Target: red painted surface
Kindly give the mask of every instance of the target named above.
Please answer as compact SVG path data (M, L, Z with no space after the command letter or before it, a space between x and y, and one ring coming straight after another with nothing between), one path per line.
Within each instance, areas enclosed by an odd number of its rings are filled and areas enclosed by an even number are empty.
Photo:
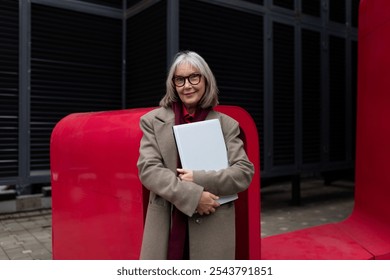
M71 114L60 121L53 130L51 142L52 204L53 248L53 259L138 259L141 245L145 210L148 194L139 181L136 164L139 154L139 144L142 134L139 125L139 118L153 108L142 108L107 112ZM239 199L236 204L237 218L237 259L260 259L260 161L256 126L248 113L239 107L227 106L218 106L217 110L224 112L239 121L250 160L255 164L256 172L252 183L247 191L239 194Z
M255 125L247 112L237 107L219 106L218 110L228 114L240 122L249 158L254 162L257 171L248 191L241 193L237 205L237 259L260 259L260 241L263 259L390 259L390 172L388 163L390 156L390 93L390 35L390 0L361 0L359 24L358 91L355 196L355 206L352 214L343 222L319 226L260 239L260 183L258 138ZM145 190L139 182L136 169L139 141L142 134L138 127L139 117L151 109L150 108L108 112L70 115L62 120L53 131L51 149L53 228L53 259L138 259L143 229Z
M343 222L321 226L269 237L262 240L262 258L267 259L390 259L390 171L389 167L390 151L390 38L390 0L361 0L359 15L358 93L356 149L355 205L352 214Z
M78 114L69 115L59 122L53 131L51 142L52 202L53 248L53 259L138 259L144 219L142 184L138 181L136 162L138 158L138 147L142 132L138 129L139 119L148 109Z
M351 235L377 259L390 259L390 166L389 162L390 156L390 38L390 0L362 0L360 6L359 33L359 54L358 59L359 63L358 76L358 104L357 108L358 118L357 128L356 175L355 209L350 217L344 222L339 225L344 231Z

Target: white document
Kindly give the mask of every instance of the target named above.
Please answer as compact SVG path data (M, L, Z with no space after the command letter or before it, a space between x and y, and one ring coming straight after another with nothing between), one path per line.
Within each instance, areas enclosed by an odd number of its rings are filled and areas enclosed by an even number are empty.
M197 122L173 126L173 130L182 166L183 169L198 170L213 170L217 171L229 167L226 147L220 123L218 119L213 119L211 120L201 121ZM221 204L234 200L238 198L237 194L221 197L218 201Z

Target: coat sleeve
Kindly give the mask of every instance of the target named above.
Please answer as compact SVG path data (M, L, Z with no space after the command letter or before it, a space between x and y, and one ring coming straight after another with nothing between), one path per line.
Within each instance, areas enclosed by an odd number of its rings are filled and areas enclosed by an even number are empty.
M254 173L254 167L247 157L242 140L240 138L240 131L238 122L231 118L226 116L221 118L221 124L225 139L229 163L229 167L225 169L217 171L211 171L197 170L193 171L194 177L194 182L199 185L203 186L205 190L219 196L235 194L245 190L248 188Z
M166 167L156 138L154 126L155 119L149 115L141 118L140 125L143 135L140 145L140 153L137 165L140 179L143 185L152 192L173 204L182 212L189 216L192 216L196 209L201 195L203 191L203 187L191 182L184 182L179 179L174 171Z

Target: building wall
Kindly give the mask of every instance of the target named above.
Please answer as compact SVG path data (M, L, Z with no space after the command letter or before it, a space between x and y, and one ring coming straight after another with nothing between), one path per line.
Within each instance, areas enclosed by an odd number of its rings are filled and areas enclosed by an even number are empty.
M266 178L287 175L351 169L354 163L357 33L358 0L253 0L249 1L193 0L111 1L107 0L69 1L41 0L1 0L0 8L0 185L16 185L19 193L33 192L33 185L50 184L50 133L57 122L69 113L155 106L164 94L166 71L173 56L178 50L191 49L205 57L217 77L221 104L242 106L253 116L259 132L262 176Z
M356 65L358 0L302 0L226 1L212 0L206 1L178 0L172 1L159 1L154 5L142 5L139 1L127 9L127 25L132 32L146 30L142 38L148 43L133 49L129 46L127 55L143 57L143 62L137 64L138 76L127 73L127 107L156 106L164 93L163 81L166 74L163 70L164 58L168 67L170 60L176 51L190 49L198 52L207 60L216 76L220 90L221 104L242 106L253 116L259 132L262 178L268 178L287 175L314 174L353 169L354 156L356 91ZM150 28L151 18L155 19L166 18L165 31ZM133 92L130 87L134 82L143 91ZM133 35L128 34L128 44L132 44ZM152 65L157 65L157 71L152 71ZM128 58L127 67L132 67ZM138 28L132 24L137 21ZM154 16L150 17L153 9Z
M122 35L123 17L121 0L118 7L101 6L90 2L115 3L110 1L90 1L86 2L68 1L47 1L5 0L0 2L0 19L5 22L0 27L1 38L7 37L7 44L0 44L0 85L0 185L15 185L19 193L33 192L32 185L50 184L50 138L51 132L57 122L66 115L76 112L122 109L122 73L123 66Z

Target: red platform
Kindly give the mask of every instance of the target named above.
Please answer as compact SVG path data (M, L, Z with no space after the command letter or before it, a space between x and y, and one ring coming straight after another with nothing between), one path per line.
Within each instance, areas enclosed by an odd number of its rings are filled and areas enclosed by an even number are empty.
M139 145L142 133L139 127L139 118L153 108L142 108L107 112L71 114L58 123L52 133L51 144L52 197L53 259L138 259L141 245L145 212L148 194L139 181L136 163L139 155ZM260 162L257 129L248 112L238 107L226 106L218 106L217 110L224 112L239 121L248 156L255 166L256 170L255 175L248 190L240 194L236 204L237 250L236 259L260 259Z

